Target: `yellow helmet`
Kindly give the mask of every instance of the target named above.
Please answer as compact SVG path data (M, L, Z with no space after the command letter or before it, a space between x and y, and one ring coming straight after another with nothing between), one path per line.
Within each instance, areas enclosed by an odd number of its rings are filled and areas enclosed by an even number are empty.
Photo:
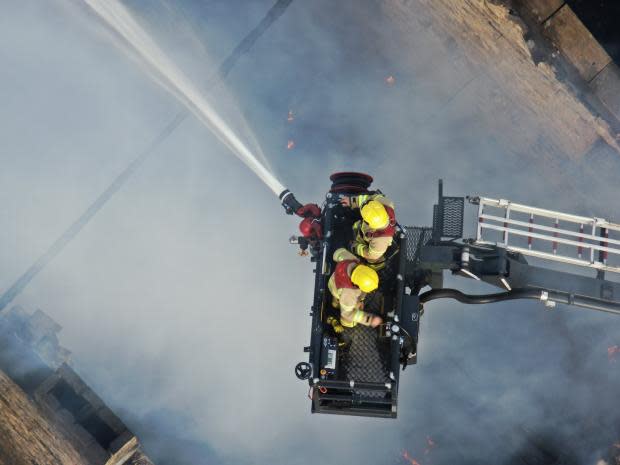
M389 224L389 216L383 204L375 200L371 200L364 205L361 210L361 215L364 221L369 225L371 229L385 229Z
M369 293L377 289L379 283L379 279L378 275L375 270L365 265L360 264L355 267L351 275L351 279L352 283L358 286L364 293Z

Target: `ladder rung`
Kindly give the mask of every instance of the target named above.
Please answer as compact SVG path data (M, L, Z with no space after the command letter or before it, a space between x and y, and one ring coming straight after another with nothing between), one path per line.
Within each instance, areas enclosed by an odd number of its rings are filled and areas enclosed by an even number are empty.
M502 232L507 231L511 234L527 237L531 236L531 237L551 242L556 242L577 247L582 247L584 248L598 250L620 255L620 249L614 249L607 247L601 245L575 241L558 237L548 236L532 232L525 231L517 229L503 227L486 223L483 223L481 227L484 229L490 229ZM606 241L605 237L600 237L600 241Z
M564 213L556 211L523 205L506 200L498 200L484 197L480 197L479 202L481 207L486 206L503 209L509 208L513 211L532 214L549 218L581 224L593 224L598 227L605 228L613 230L620 231L620 224L611 223L602 218L586 217Z
M620 273L620 265L607 265L608 254L620 255L620 239L609 239L609 231L620 231L620 225L595 217L586 217L518 204L504 199L479 198L478 218L476 243L492 245L525 255L573 265ZM485 240L482 233L486 230L500 231L502 237L494 241ZM551 251L537 250L533 245L534 239L551 243ZM558 250L558 244L575 247L578 259ZM509 238L517 236L527 238L527 248L510 244ZM534 223L534 217L543 217L554 222L552 226ZM527 221L511 218L511 212L527 213L529 217ZM485 207L495 208L503 212L503 216L485 213ZM568 229L560 228L560 222L575 224L575 228ZM583 249L589 249L589 260L583 259ZM591 233L584 233L584 227ZM544 248L540 244L538 249ZM575 230L578 225L579 231Z
M554 227L547 226L511 219L506 220L505 218L486 214L482 214L479 218L496 221L502 223L506 223L514 225L527 227L532 229L536 229L555 233L556 232L560 234L580 238L597 241L603 241L612 244L620 245L620 240L609 239L603 236L581 233L574 231L562 229L558 229ZM488 222L483 224L488 225Z
M526 255L565 263L613 272L620 273L620 267L612 266L599 262L590 262L585 260L567 257L546 252L532 250L525 248L513 246L507 246L506 250ZM488 241L476 241L477 244L486 245L497 245L497 243Z

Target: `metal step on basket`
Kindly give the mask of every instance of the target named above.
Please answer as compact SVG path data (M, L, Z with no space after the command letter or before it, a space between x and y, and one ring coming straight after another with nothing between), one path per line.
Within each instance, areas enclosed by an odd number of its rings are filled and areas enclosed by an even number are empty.
M509 251L556 262L590 268L603 272L606 271L620 273L620 224L613 223L601 218L579 216L515 203L505 199L495 199L482 197L469 199L474 204L478 204L476 243L502 247Z

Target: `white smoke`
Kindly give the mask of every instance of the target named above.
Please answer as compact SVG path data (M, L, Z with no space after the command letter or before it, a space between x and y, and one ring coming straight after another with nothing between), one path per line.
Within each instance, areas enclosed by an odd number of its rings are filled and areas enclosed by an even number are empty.
M220 117L202 94L180 69L169 59L148 34L134 19L129 11L118 0L84 0L107 24L123 38L135 53L143 59L146 68L151 76L185 105L202 122L278 196L286 189L275 177L257 158L239 138L226 122Z

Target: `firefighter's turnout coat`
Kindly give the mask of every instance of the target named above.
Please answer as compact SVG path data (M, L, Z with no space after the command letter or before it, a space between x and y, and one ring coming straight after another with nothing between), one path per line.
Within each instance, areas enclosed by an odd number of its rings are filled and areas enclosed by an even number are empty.
M350 327L354 327L357 323L367 326L369 326L374 315L368 313L363 310L363 301L366 295L351 281L351 275L354 269L359 263L359 259L343 249L338 249L334 254L334 260L337 264L328 282L328 287L334 299L334 305L340 307L340 321L343 326Z
M362 220L357 221L353 226L355 237L352 247L352 251L357 255L365 259L370 263L376 263L382 261L387 250L392 244L396 226L396 221L394 207L394 203L382 194L364 194L356 196L352 196L350 200L351 204L351 208L361 209L368 201L374 200L381 203L385 208L389 217L389 223L386 228L379 230L373 230L367 223Z

